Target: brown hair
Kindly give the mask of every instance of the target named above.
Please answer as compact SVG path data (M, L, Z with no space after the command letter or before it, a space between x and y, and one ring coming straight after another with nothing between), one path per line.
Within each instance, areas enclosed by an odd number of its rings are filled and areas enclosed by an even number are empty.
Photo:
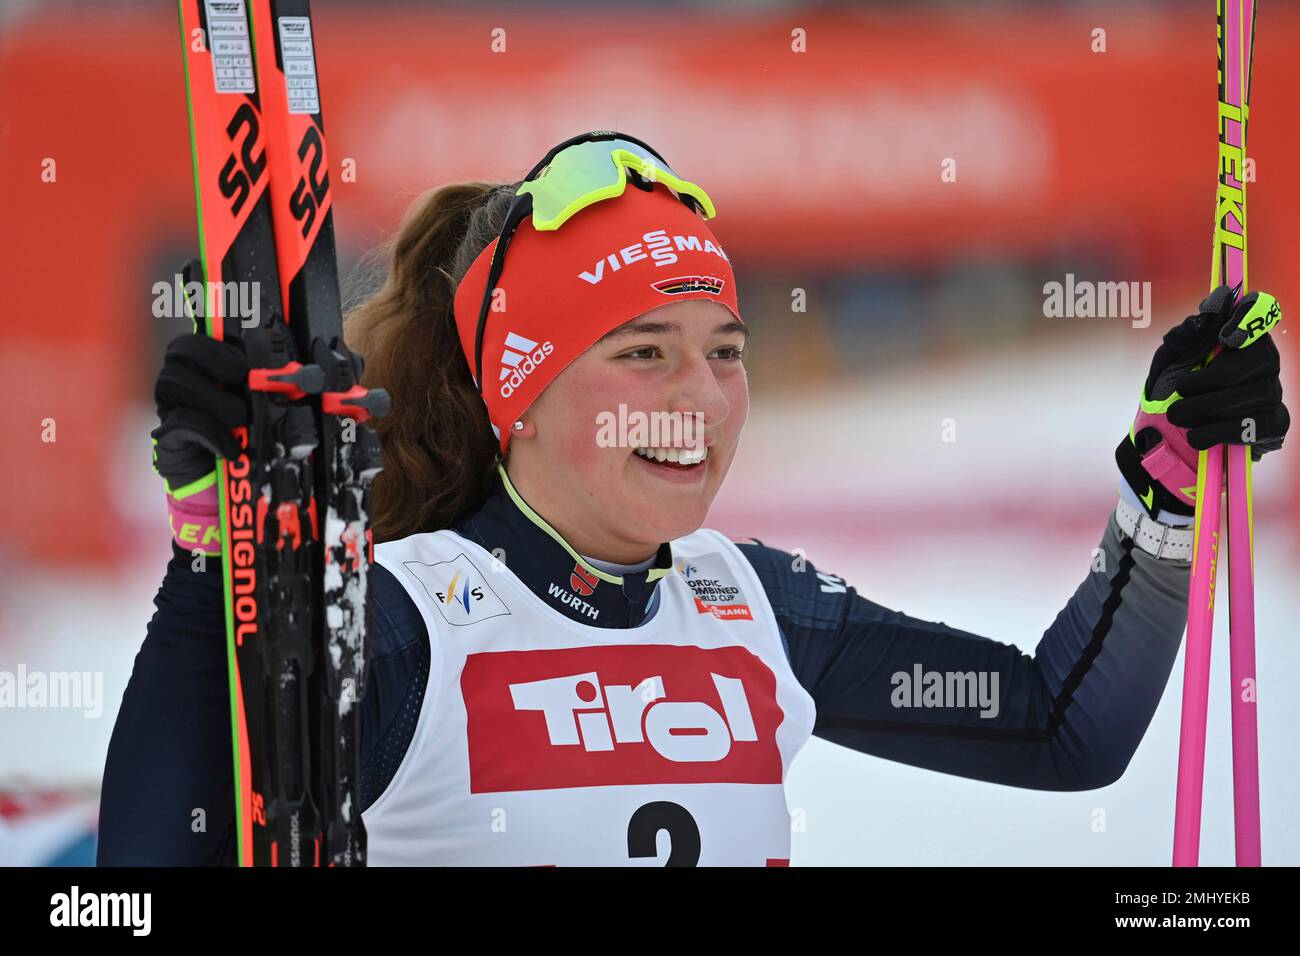
M366 358L363 385L388 389L393 409L376 424L384 455L384 467L374 484L373 531L376 542L444 528L481 506L491 488L500 449L461 347L453 315L454 292L476 257L499 233L518 184L473 182L453 184L426 192L410 205L394 238L370 254L388 258L386 276L378 290L347 312L344 329L348 345Z

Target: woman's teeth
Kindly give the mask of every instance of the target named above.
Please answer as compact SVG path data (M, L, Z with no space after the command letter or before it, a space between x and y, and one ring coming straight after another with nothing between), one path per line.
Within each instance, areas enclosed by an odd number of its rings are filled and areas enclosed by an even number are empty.
M707 456L707 446L696 449L678 448L659 448L639 447L634 449L637 454L645 458L659 462L670 462L685 466L697 464L703 461Z

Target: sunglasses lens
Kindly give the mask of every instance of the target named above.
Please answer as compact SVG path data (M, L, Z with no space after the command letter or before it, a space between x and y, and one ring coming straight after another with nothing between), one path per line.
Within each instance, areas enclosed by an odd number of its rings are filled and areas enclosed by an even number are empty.
M602 200L620 195L625 187L627 171L634 171L647 180L662 182L682 195L689 196L712 217L712 204L700 188L683 180L664 162L643 146L625 139L612 139L579 143L561 150L534 178L523 183L517 194L531 193L533 226L541 232L557 229L578 211Z
M689 197L688 205L710 219L716 214L712 201L700 187L681 178L655 153L639 143L619 137L579 141L558 150L542 168L521 184L515 195L531 194L531 215L533 227L540 231L556 230L580 210L605 199L621 195L626 185L626 178L632 171L652 182L662 182L682 197ZM481 391L482 341L490 300L490 291L504 266L504 257L523 212L523 206L516 206L502 230L480 313L475 346L475 380Z

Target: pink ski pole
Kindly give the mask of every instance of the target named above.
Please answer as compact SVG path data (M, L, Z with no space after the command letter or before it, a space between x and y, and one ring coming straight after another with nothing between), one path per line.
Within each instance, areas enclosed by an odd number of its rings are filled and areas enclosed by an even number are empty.
M1199 459L1192 567L1190 584L1177 787L1173 862L1174 866L1195 866L1198 862L1203 785L1212 628L1219 537L1221 494L1224 475L1223 448L1216 447L1200 453Z
M1228 448L1227 469L1228 495L1227 520L1229 569L1231 704L1236 862L1238 866L1261 866L1257 714L1256 703L1252 492L1250 450L1242 445L1233 445Z
M1198 864L1210 661L1225 455L1223 446L1200 452L1182 712L1173 860L1175 866L1194 866ZM1253 551L1250 450L1243 445L1230 445L1227 450L1229 581L1235 836L1238 865L1260 865L1257 728L1255 705ZM1254 0L1218 0L1219 126L1220 155L1212 265L1211 289L1227 283L1240 297L1246 293L1246 232L1244 164L1255 12Z

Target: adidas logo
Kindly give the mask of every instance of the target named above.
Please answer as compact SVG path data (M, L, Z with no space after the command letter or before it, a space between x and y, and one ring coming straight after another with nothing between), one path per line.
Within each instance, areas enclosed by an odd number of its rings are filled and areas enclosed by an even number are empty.
M511 331L506 338L501 361L500 381L501 381L500 393L503 398L509 398L513 393L525 380L554 350L552 342L548 340L540 344Z

